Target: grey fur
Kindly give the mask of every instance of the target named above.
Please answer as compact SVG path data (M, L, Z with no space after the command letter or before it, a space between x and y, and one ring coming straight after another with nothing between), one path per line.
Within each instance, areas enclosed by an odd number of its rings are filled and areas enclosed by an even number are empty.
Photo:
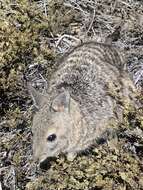
M125 69L123 56L117 48L108 45L92 42L88 42L77 47L68 54L62 58L60 64L49 82L49 87L46 95L44 96L39 94L33 89L30 90L34 97L35 95L35 101L39 102L39 110L34 116L32 129L33 133L33 151L35 160L43 161L48 157L54 157L62 153L67 153L68 159L72 160L78 152L84 150L93 145L96 139L102 137L106 130L122 122L124 106L128 104L134 104L135 98L136 90ZM53 134L57 136L51 143L47 138Z

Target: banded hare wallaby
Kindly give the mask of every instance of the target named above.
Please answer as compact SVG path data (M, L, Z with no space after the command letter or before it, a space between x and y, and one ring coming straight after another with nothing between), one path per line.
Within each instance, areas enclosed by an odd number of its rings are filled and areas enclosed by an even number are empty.
M72 50L72 51L63 57L57 69L53 74L49 82L49 87L46 94L43 95L39 93L32 87L30 87L30 91L35 100L39 109L33 119L33 124L32 128L33 134L33 148L34 158L40 162L40 163L44 161L49 157L54 157L62 153L66 153L68 158L72 161L78 152L85 150L93 144L99 138L105 133L107 129L112 127L112 123L118 123L122 122L123 116L124 102L134 105L136 90L125 69L123 55L114 47L104 44L92 42L88 42L81 45Z

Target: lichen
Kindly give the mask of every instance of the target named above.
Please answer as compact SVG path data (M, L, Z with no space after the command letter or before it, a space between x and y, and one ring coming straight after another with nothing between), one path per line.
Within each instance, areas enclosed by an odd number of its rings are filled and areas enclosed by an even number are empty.
M112 86L109 88L109 92L112 97L117 99L124 107L124 121L119 127L111 121L110 126L115 126L117 133L116 138L112 138L104 144L98 145L83 154L77 156L73 162L67 161L66 156L60 155L56 161L50 161L51 167L45 171L35 170L32 160L31 124L32 116L32 103L30 98L23 83L23 77L29 66L36 63L39 66L46 66L44 73L48 80L55 68L55 58L57 58L55 51L55 47L50 46L50 41L64 34L71 34L74 36L79 31L88 34L101 34L106 36L117 27L122 18L125 22L122 29L117 36L117 40L128 49L125 53L130 53L131 48L131 61L133 64L138 52L142 53L139 48L142 44L142 7L139 1L126 2L102 1L97 1L95 9L95 17L93 13L93 6L92 1L79 1L80 8L75 6L74 1L69 1L71 6L66 7L63 0L51 0L47 6L47 17L36 4L43 1L15 0L16 1L6 0L0 2L0 60L0 151L0 164L3 169L7 168L8 172L10 171L9 167L13 166L11 177L15 178L14 188L19 189L36 190L91 190L95 189L100 190L123 190L127 189L134 190L139 190L143 189L143 169L142 165L143 151L143 116L142 107L135 109L119 97L118 90ZM9 179L10 173L2 174L0 174L2 189L12 189L12 186L8 186L5 181ZM143 100L143 96L141 94L138 99ZM140 22L137 22L137 17L139 17ZM140 62L142 62L142 56L140 56Z

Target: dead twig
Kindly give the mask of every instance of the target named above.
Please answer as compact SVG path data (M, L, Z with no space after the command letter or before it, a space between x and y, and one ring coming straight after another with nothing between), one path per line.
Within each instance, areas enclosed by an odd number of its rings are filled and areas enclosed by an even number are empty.
M86 35L88 34L88 33L91 29L93 25L95 18L95 14L96 12L94 8L93 12L93 16L90 24L87 30Z

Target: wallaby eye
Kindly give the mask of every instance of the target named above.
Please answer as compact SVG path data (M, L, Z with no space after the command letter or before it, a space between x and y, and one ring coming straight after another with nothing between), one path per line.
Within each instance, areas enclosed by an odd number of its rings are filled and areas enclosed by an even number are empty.
M56 135L54 134L50 135L49 135L47 139L47 141L51 142L55 140L56 139Z

